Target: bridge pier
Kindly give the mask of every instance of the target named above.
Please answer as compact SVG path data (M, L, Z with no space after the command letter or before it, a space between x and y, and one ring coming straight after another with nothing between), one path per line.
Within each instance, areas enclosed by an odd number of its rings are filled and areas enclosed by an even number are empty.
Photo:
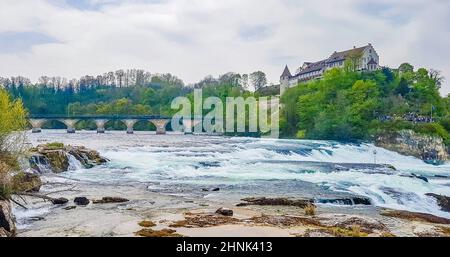
M199 123L200 125L201 120L197 119L183 119L182 124L183 122L184 130L184 134L193 134L194 129Z
M169 122L169 120L167 119L153 119L149 121L152 122L156 127L156 134L160 135L165 134L166 134L166 126Z
M95 120L95 122L97 126L97 133L105 133L105 124L109 121L105 119L97 119L99 120Z
M79 121L75 119L62 119L64 120L59 120L66 125L67 129L67 133L75 133L75 124Z
M139 120L131 119L125 119L127 120L123 120L123 121L127 127L127 134L133 134L134 132L134 126L138 121Z
M32 126L32 133L39 133L41 132L41 128L43 124L48 120L44 119L30 119L29 121Z

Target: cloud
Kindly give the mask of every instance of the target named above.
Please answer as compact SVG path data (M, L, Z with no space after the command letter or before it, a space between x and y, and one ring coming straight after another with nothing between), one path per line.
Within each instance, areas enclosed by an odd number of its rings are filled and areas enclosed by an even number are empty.
M39 33L33 32L2 32L0 35L0 53L21 53L30 51L33 46L43 44L53 43L57 42L56 40L47 35Z
M396 67L403 62L411 62L414 66L440 69L450 81L450 18L450 2L439 0L360 1L356 0L331 1L269 0L229 0L225 1L205 0L131 0L127 1L107 0L2 0L0 4L0 44L0 68L2 76L25 75L35 80L41 75L58 75L72 78L87 74L96 74L121 68L141 68L154 72L170 72L179 76L189 83L197 81L209 74L216 76L231 71L246 73L256 70L262 70L266 72L270 81L277 83L285 63L294 71L302 62L323 59L336 50L342 50L371 42L380 54L382 65ZM21 47L14 47L7 43L17 41L22 37L27 44ZM446 81L442 93L450 93L450 86ZM7 40L4 33L10 33Z

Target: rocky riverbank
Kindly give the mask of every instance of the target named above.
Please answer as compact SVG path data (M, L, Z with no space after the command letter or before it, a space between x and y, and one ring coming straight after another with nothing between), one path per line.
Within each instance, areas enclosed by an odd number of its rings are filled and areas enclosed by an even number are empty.
M30 168L30 172L18 172L10 177L10 188L12 197L19 196L20 200L16 200L0 199L0 237L11 237L16 235L16 221L13 214L12 201L20 208L26 209L27 201L24 200L24 196L48 201L55 205L65 205L70 201L64 197L54 198L45 194L38 194L43 184L39 174L43 174L47 172L59 173L66 171L70 168L70 164L72 160L76 160L84 168L88 169L107 162L108 160L100 155L98 152L81 146L67 146L60 143L49 143L51 144L40 145L34 148L30 149L30 155L29 159ZM107 203L128 201L127 199L115 197L105 197L102 199L94 201L96 203ZM91 201L84 197L79 197L74 199L75 205L86 205ZM23 204L19 203L21 200Z
M380 135L376 138L375 145L389 150L397 152L403 155L418 157L428 163L435 164L440 164L446 161L450 160L449 150L444 143L442 138L435 136L419 134L411 130L402 130L398 132Z

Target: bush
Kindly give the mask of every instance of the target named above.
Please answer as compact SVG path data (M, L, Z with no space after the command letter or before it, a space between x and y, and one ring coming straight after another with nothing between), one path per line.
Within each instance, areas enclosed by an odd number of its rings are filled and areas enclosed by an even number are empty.
M8 199L10 196L12 190L11 189L11 182L10 173L10 167L6 164L2 162L0 162L0 199Z
M313 204L309 204L305 207L304 211L305 209L305 215L310 216L314 216L316 212L316 208Z
M418 133L423 134L437 136L441 137L444 141L446 145L449 145L450 141L450 135L448 131L441 125L438 123L426 123L422 124L419 124L415 125L413 130Z
M51 142L53 143L49 143L44 146L48 149L60 149L64 147L64 144L59 142Z

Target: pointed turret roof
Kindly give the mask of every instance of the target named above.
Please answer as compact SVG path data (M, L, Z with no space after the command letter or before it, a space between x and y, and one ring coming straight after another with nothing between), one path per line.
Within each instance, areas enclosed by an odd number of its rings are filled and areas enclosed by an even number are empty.
M288 78L292 77L292 76L287 65L286 65L284 70L281 76L281 78L286 77L290 77Z

